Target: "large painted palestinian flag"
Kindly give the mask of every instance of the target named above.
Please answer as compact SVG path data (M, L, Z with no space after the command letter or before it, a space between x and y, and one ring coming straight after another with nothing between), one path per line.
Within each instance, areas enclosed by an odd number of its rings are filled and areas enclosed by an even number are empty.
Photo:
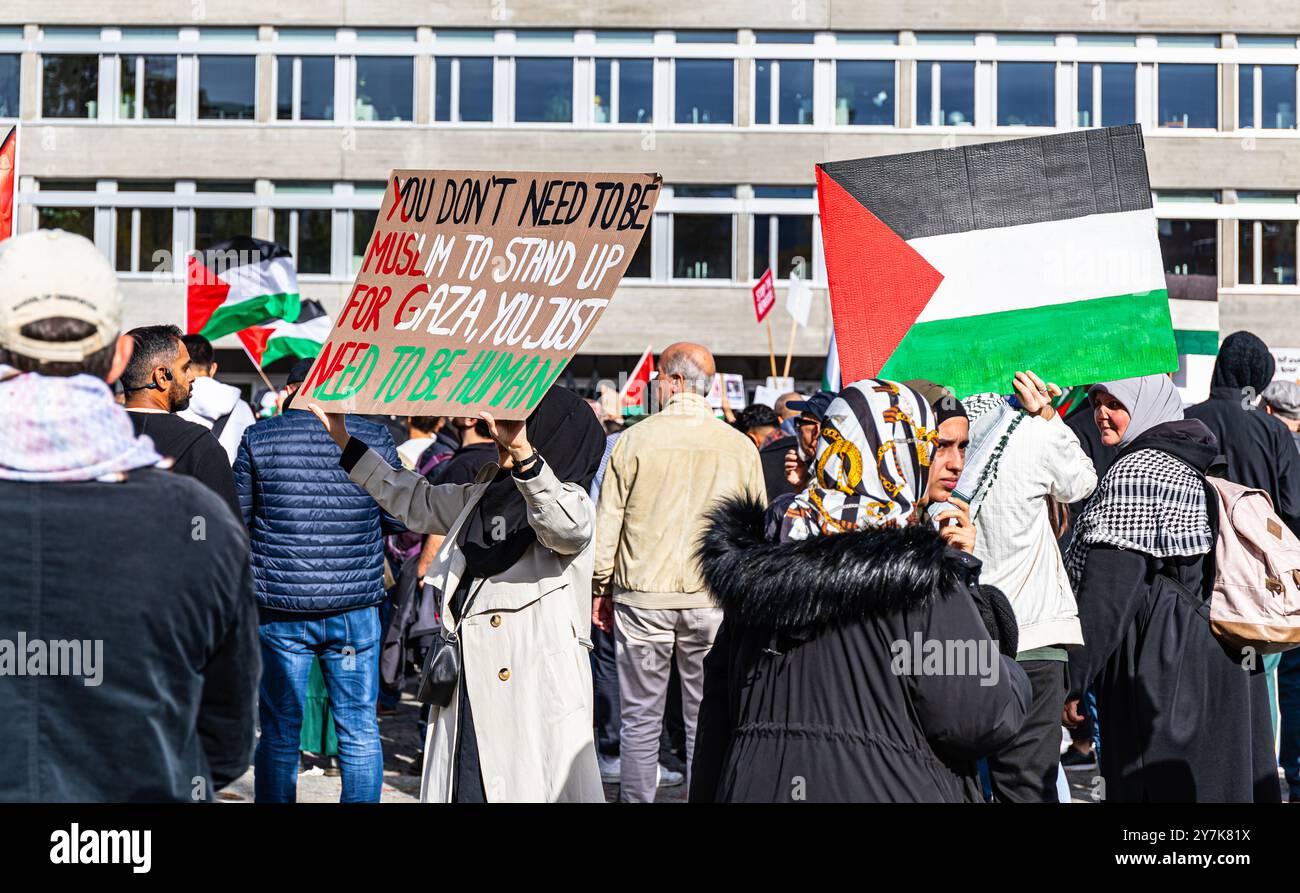
M318 354L333 328L333 322L317 300L304 300L301 304L296 321L275 320L265 325L251 327L239 332L238 336L252 358L261 366L266 366L284 357L301 358L313 358Z
M274 243L241 235L189 257L187 275L187 332L202 334L211 341L232 333L276 319L292 322L297 318L300 302L295 266L288 250Z
M1015 370L1032 369L1045 379L1068 385L1171 371L1177 367L1177 357L1141 133L1136 125L822 164L816 169L824 248L842 375L846 382L877 375L896 380L928 378L950 386L961 396L979 391L1008 391Z

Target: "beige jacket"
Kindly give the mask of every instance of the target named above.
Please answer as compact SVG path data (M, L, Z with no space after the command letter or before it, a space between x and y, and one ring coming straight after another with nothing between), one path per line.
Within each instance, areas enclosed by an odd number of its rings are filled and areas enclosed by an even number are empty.
M613 594L616 602L642 608L682 609L712 606L694 555L696 543L705 526L705 514L721 498L747 495L766 505L766 491L758 452L748 438L714 416L707 399L692 393L675 394L660 412L630 427L616 442L603 480L597 514L596 558L593 582L597 594Z
M462 647L462 684L468 685L486 796L490 802L605 802L593 744L593 694L590 667L591 578L595 513L588 495L579 485L561 482L545 464L536 478L516 482L527 504L529 522L538 540L505 574L485 580L458 626ZM421 474L390 467L375 451L369 451L351 470L351 478L412 530L447 537L427 575L442 589L442 618L452 624L448 604L466 568L455 534L497 470L495 463L484 467L474 484L431 485ZM433 708L426 744L421 799L427 802L449 802L452 793L453 757L458 724L457 696L446 709Z

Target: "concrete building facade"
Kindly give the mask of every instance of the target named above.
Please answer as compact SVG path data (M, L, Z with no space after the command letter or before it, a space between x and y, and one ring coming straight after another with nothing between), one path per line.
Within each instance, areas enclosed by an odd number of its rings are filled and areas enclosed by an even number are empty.
M645 349L687 337L705 342L750 375L766 374L767 334L753 322L750 285L770 265L780 283L797 267L811 277L817 293L810 325L793 333L797 370L813 378L831 335L813 180L816 162L1122 123L1142 124L1183 364L1179 381L1194 393L1204 386L1219 334L1249 327L1277 349L1300 347L1296 262L1300 216L1300 5L1280 2L980 0L957 4L918 0L887 4L808 0L575 4L541 0L252 3L248 0L121 0L112 4L10 0L0 8L0 128L19 123L17 230L55 225L87 234L117 264L128 299L128 323L184 322L184 253L244 232L286 244L298 260L301 292L336 310L352 279L391 168L657 171L666 182L652 229L616 298L583 348L589 364L610 376ZM777 350L783 353L790 320L777 308Z

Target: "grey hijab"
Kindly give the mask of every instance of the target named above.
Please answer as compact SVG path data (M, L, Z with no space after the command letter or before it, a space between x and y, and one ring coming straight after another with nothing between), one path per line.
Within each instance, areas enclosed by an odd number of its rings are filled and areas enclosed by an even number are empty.
M1166 374L1151 375L1095 384L1089 390L1089 396L1099 392L1109 393L1129 410L1130 422L1119 444L1120 448L1126 446L1143 433L1160 423L1184 419L1181 399L1172 381Z

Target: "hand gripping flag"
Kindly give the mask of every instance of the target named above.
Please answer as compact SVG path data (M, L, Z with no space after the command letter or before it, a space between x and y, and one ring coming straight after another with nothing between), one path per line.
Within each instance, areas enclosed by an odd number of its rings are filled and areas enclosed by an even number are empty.
M1005 391L1015 370L1032 369L1044 378L1067 385L1171 371L1178 364L1140 128L1134 125L823 164L816 171L834 327L845 382L878 375L895 380L926 378L951 386L960 396L982 391Z

